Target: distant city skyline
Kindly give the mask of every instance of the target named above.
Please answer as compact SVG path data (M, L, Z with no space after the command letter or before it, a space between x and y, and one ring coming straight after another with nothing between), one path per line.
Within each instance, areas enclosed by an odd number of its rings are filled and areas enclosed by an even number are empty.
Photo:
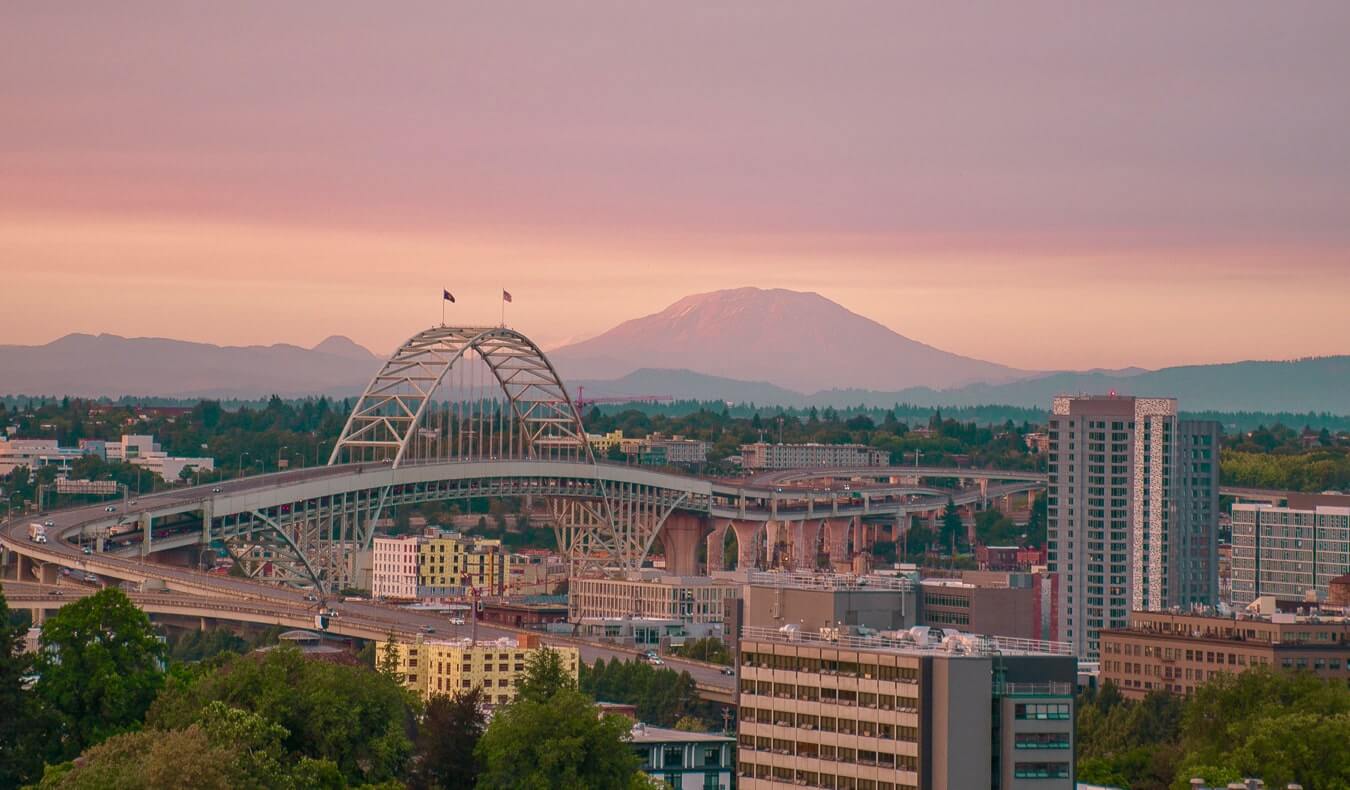
M506 319L552 349L658 310L688 294L747 285L815 291L908 337L960 354L1036 370L1168 365L1347 353L1350 334L1350 103L1342 99L1350 52L1339 41L1350 7L1204 3L1162 9L1126 6L1074 11L1039 3L985 9L755 3L699 8L591 4L520 7L408 5L398 14L354 3L177 9L135 2L56 9L36 4L7 10L0 31L0 96L9 110L0 134L0 256L4 297L0 344L42 344L70 332L170 337L224 344L314 343L339 333L381 353L440 317L440 288L456 292L451 321L496 324L502 287L515 295Z

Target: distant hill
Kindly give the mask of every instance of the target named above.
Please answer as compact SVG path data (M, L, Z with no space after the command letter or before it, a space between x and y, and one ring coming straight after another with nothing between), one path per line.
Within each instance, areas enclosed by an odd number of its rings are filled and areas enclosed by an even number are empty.
M274 394L290 397L315 394L348 395L361 393L380 362L372 353L344 337L332 336L311 349L285 344L266 346L223 346L160 338L127 338L115 335L71 334L42 346L0 346L0 390L3 394L97 396L232 397L248 398Z
M811 392L824 385L881 390L921 386L948 388L978 382L1000 383L1026 377L1031 373L947 352L909 339L872 320L852 312L818 294L780 289L741 288L687 296L655 314L627 321L594 338L548 352L551 360L567 379L617 379L641 369L675 369L745 381L761 381L799 392Z
M977 384L945 390L922 387L895 390L833 389L804 394L765 383L715 377L687 371L641 369L617 380L591 380L584 383L591 395L668 394L678 399L725 400L789 406L886 407L900 402L920 406L973 406L994 404L1046 409L1055 394L1117 392L1121 394L1175 396L1185 411L1325 412L1350 416L1350 355L1287 361L1256 361L1166 368L1154 371L1056 373L999 385Z

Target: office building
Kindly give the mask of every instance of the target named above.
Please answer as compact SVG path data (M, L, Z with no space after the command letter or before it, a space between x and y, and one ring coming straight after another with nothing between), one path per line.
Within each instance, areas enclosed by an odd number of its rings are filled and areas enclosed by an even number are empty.
M806 787L858 790L937 790L1049 788L1069 790L1074 782L1074 698L1077 663L1067 644L973 637L931 644L923 640L926 629L864 637L828 633L746 627L740 637L738 674L739 718L737 751L739 787L748 790Z
M511 556L498 540L464 536L459 533L430 528L418 535L374 538L372 551L371 586L373 595L399 599L462 598L477 592L480 596L504 595L511 570Z
M1081 657L1097 656L1099 630L1126 625L1130 611L1214 604L1217 596L1217 521L1219 425L1211 421L1178 420L1176 400L1168 398L1141 398L1109 396L1055 397L1050 418L1048 475L1049 569L1061 577L1058 620L1061 633Z
M665 782L674 790L729 790L733 785L735 739L731 736L692 732L656 727L638 722L631 728L631 745L641 761L640 770L652 777Z
M918 608L914 583L907 576L865 575L799 572L750 572L745 589L742 622L745 626L767 628L793 627L808 631L861 627L877 630L905 629L918 624Z
M646 619L691 624L720 624L724 621L726 601L741 597L742 587L739 583L719 578L691 576L667 576L644 572L638 572L626 577L576 577L570 580L568 590L569 620L576 622L599 619Z
M414 641L394 641L398 657L398 672L406 686L428 699L436 694L452 694L479 686L483 689L486 703L493 705L507 704L515 698L518 684L530 655L543 646L535 635L529 635L474 643L467 639L433 639L419 635ZM550 647L560 655L563 665L573 680L578 677L579 655L577 647ZM387 641L376 644L376 656L383 656Z
M763 441L740 446L742 468L756 470L831 467L883 467L889 465L889 453L859 444L770 444Z
M1289 494L1286 507L1237 503L1232 506L1231 592L1233 605L1240 608L1263 596L1302 600L1310 595L1316 599L1325 598L1330 580L1350 572L1350 496Z
M954 578L925 578L919 583L918 622L923 625L958 629L965 632L1039 640L1054 640L1058 637L1054 615L1055 576L1046 573L963 571Z
M1350 622L1340 616L1305 616L1281 611L1264 616L1244 613L1238 616L1157 612L1132 612L1127 627L1101 631L1101 681L1114 683L1127 697L1141 698L1154 689L1186 694L1220 674L1241 672L1259 666L1312 672L1324 678L1343 683L1350 679Z

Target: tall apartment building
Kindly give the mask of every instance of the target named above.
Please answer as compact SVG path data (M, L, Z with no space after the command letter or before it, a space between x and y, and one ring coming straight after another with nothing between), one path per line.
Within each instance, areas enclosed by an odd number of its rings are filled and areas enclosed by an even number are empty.
M541 647L537 636L532 635L476 642L466 639L426 639L419 635L414 641L394 641L398 657L398 671L405 685L427 699L438 694L451 695L477 686L483 689L486 702L491 705L503 705L514 699L529 656ZM574 681L578 678L579 654L577 647L551 647L560 654L564 667ZM375 655L383 655L388 642L378 642Z
M1099 630L1126 625L1130 611L1215 603L1217 592L1218 459L1220 427L1213 421L1179 420L1176 399L1107 396L1055 397L1050 418L1048 482L1049 568L1060 575L1059 631L1081 657L1097 656Z
M807 787L858 790L936 790L1050 788L1066 790L1074 786L1074 696L1077 664L1067 645L973 638L960 645L931 645L891 638L847 636L745 627L739 643L738 786L746 790Z
M372 583L372 594L377 597L411 600L417 598L418 576L418 549L419 539L415 536L384 537L380 536L373 538L371 573Z
M742 466L747 469L779 469L833 467L880 467L889 465L889 453L859 444L774 444L763 442L741 445Z
M376 537L373 542L371 573L372 593L377 596L409 600L432 597L458 597L464 595L468 587L475 587L484 595L500 595L506 592L507 581L510 577L510 554L506 552L500 541L464 536L458 533L429 530L425 534L394 537Z
M1245 606L1261 596L1303 600L1310 591L1317 597L1326 597L1330 580L1350 572L1350 496L1290 494L1286 508L1260 504L1234 504L1232 508L1232 600L1235 607Z

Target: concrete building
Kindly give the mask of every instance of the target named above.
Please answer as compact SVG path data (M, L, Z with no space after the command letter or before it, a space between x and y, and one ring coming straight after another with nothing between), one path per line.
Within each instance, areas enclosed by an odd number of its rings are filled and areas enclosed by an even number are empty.
M1073 788L1075 662L1068 645L980 639L932 645L900 633L863 637L747 627L740 638L738 680L739 707L738 762L739 787L749 790L802 787L883 790L964 790L968 788Z
M641 761L640 769L653 778L664 781L674 790L729 790L733 787L735 762L735 739L731 736L692 732L656 727L639 722L634 724L631 731L632 748Z
M419 635L415 641L398 641L394 643L398 656L398 671L407 686L426 698L439 694L449 694L477 687L483 687L486 702L493 705L507 704L515 698L518 684L530 655L542 646L537 637L530 635L487 641L425 639ZM568 673L574 680L578 677L579 653L575 647L553 647L561 656ZM376 644L376 656L383 656L387 642Z
M726 601L742 597L742 587L739 583L719 578L692 576L666 576L645 572L639 572L626 577L577 577L570 580L568 595L570 621L635 618L689 624L720 624L724 622Z
M1127 697L1141 698L1154 689L1186 694L1221 673L1233 673L1260 666L1307 671L1338 682L1350 681L1350 622L1343 617L1301 616L1292 613L1228 616L1158 612L1132 612L1127 627L1101 631L1101 680L1113 682Z
M918 624L918 607L914 583L907 576L896 576L795 572L750 572L745 590L741 624L750 627L775 629L787 626L812 631L860 627L877 630L905 629Z
M1040 640L1054 641L1058 635L1053 614L1055 576L1047 573L964 571L955 578L925 578L919 583L918 622L923 625L956 628L966 632Z
M84 454L79 448L60 448L56 439L29 439L0 437L0 476L6 476L19 467L25 467L31 470L47 467L56 467L60 476L68 474L74 461Z
M371 588L373 596L405 600L417 599L418 577L418 547L419 539L415 536L400 536L396 537L378 536L373 539L371 578L373 583Z
M147 469L166 481L175 482L182 479L185 469L189 474L195 471L214 471L214 459L205 457L185 457L171 456L160 448L152 435L122 435L118 442L81 441L82 450L102 457L109 461L127 463Z
M859 444L771 444L763 441L740 446L743 469L782 469L828 467L880 467L889 465L889 453Z
M1096 657L1099 648L1097 634L1101 629L1124 626L1131 610L1155 610L1173 606L1212 605L1217 599L1217 520L1219 425L1211 421L1178 420L1175 399L1109 396L1055 397L1049 424L1048 507L1049 536L1048 567L1062 577L1058 616L1061 632L1081 657Z
M462 597L470 586L478 590L481 595L502 595L506 593L507 580L510 574L511 555L505 550L500 540L466 536L456 532L430 530L420 537L418 545L418 598L439 597Z
M1308 596L1325 598L1330 580L1350 572L1350 496L1289 494L1287 507L1237 503L1232 506L1232 538L1231 581L1233 606L1242 607L1262 596L1301 600Z

